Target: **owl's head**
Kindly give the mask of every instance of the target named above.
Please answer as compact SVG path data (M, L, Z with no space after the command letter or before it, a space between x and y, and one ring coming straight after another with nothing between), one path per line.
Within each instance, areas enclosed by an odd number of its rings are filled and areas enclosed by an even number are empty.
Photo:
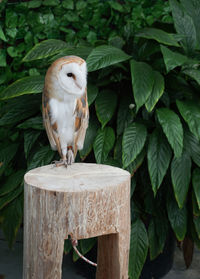
M60 89L57 87L62 87L63 91L71 95L75 95L77 97L81 96L85 91L87 83L87 70L86 63L82 58L75 56L68 56L57 59L53 64L52 64L49 70L49 75L52 77L51 80L54 84L54 89Z

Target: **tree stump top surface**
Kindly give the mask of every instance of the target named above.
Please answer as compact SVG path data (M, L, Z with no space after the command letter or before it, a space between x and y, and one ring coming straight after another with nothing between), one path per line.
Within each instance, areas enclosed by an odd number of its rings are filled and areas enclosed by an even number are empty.
M26 184L42 189L50 191L67 192L97 191L107 188L114 187L119 184L123 183L129 179L130 179L130 174L129 172L116 167L106 165L86 163L76 163L67 167L67 168L63 166L59 167L55 167L54 165L49 165L37 168L27 172L24 178Z

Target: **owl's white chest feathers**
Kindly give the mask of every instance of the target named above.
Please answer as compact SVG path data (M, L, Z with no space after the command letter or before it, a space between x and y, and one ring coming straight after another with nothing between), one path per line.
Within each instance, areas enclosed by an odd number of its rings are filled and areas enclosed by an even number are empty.
M76 103L76 99L69 100L63 101L61 102L54 98L51 98L49 102L50 107L51 119L51 124L54 124L56 121L57 127L57 131L60 139L61 147L63 146L63 147L67 145L73 145L75 129L75 114L74 114Z

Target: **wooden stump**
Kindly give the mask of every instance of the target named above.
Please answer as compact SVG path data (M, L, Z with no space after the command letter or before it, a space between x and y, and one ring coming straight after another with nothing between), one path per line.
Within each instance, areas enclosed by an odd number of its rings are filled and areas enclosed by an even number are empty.
M75 239L83 239L98 236L98 255L96 279L128 279L128 267L130 232L130 175L128 172L118 168L105 165L77 163L67 167L55 167L50 165L34 169L25 174L25 178L24 237L24 260L23 279L61 279L61 271L64 243L64 239L67 239L69 235Z

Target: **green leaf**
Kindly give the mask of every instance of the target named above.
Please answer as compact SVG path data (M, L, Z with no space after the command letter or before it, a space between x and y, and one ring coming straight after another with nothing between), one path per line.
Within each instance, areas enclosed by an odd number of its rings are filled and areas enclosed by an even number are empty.
M135 100L137 107L137 111L148 99L152 91L154 82L154 74L152 68L147 64L143 62L137 62L133 60L132 59L130 63L131 67L131 72L132 82L133 92Z
M80 240L80 244L82 253L84 255L90 251L92 249L96 242L96 238L88 238L90 239L86 239Z
M113 91L107 90L103 90L105 91L100 92L97 97L95 102L96 112L98 118L102 125L102 127L103 129L108 122L109 122L113 115L115 111L117 104L117 96Z
M86 135L84 143L83 149L79 151L81 159L84 160L88 155L91 151L96 137L98 128L99 128L99 124L97 120L95 119L90 118L89 123L89 125L86 132Z
M72 250L72 244L70 239L65 239L64 246L64 253L67 254Z
M28 2L28 7L29 9L33 8L37 8L41 6L42 2L41 0L33 0Z
M137 279L139 278L141 272L147 256L149 242L148 244L148 237L145 226L144 226L143 222L139 219L133 223L133 224L131 228L130 250L129 261L129 274L130 278Z
M195 26L196 32L197 37L199 45L200 45L200 36L199 32L200 20L200 9L199 0L189 0L191 1L185 0L181 0L181 3L184 7L187 12L192 18Z
M168 72L177 67L177 66L181 66L185 64L188 60L188 57L177 52L174 52L169 49L168 48L161 45L161 51L163 55L164 61L167 71Z
M0 100L3 100L12 98L26 94L32 94L41 93L43 89L44 85L44 77L42 76L33 76L29 77L26 77L18 80L13 83L3 90L0 94Z
M21 99L20 97L9 101L8 105L5 107L7 111L0 119L0 126L10 125L14 126L13 125L26 118L31 116L37 112L38 112L39 108L39 100L34 96L32 96L28 98L22 97Z
M51 150L49 144L48 146L44 146L39 149L33 156L33 157L28 160L28 170L30 170L37 167L49 164L52 160L54 156L55 153Z
M115 138L115 134L113 129L109 127L106 127L102 130L100 129L96 137L93 147L96 160L97 163L103 163L107 158L109 153L113 147L114 146Z
M192 134L189 130L185 129L184 132L184 147L188 153L189 153L192 158L196 165L200 167L200 142L193 133Z
M56 55L49 59L52 63L53 62L57 59L65 56L74 55L78 56L85 60L91 52L92 50L92 48L87 46L88 47L82 46L79 46L75 47L68 47L64 49L64 50L60 52Z
M184 238L187 230L187 209L185 205L180 209L174 199L169 198L167 203L167 207L168 217L172 228L176 236L179 241L183 241Z
M44 130L43 121L42 117L40 116L36 116L38 117L34 117L27 120L21 124L16 127L23 129L28 129L30 128L38 130Z
M0 67L6 67L7 66L6 57L6 53L4 49L0 49Z
M58 0L43 0L42 4L45 6L48 6L52 7L56 6L60 4L60 1Z
M94 48L88 57L86 61L87 62L88 72L96 71L96 70L107 67L114 64L125 61L130 59L131 57L121 50L112 46L107 45L104 45Z
M9 55L9 56L13 58L18 56L19 54L16 47L11 46L7 48L7 52Z
M177 100L176 103L180 113L184 119L187 123L191 132L199 139L200 139L200 115L199 104L193 101L181 101Z
M64 42L64 41L53 39L48 39L50 40L45 40L40 43L35 45L26 55L23 59L24 62L32 61L33 60L45 58L53 55L63 50L68 47L67 43Z
M2 209L17 197L23 192L23 184L20 185L20 186L16 188L11 192L0 197L0 210Z
M88 104L89 106L93 103L96 98L98 94L98 87L93 84L90 84L89 82L87 89Z
M164 92L165 85L164 83L164 79L162 75L158 72L157 71L153 71L154 78L154 82L153 87L151 94L147 100L145 104L147 111L150 112L153 110L156 104L157 103Z
M2 196L9 193L19 186L23 181L23 177L25 173L25 171L24 170L20 170L16 172L9 176L8 178L1 187L0 190L0 196Z
M180 208L184 207L183 206L188 192L191 175L191 160L189 155L185 152L184 151L180 158L176 158L174 157L172 162L171 165L171 176L176 200Z
M142 164L144 160L146 153L146 151L144 147L141 152L137 155L136 159L132 162L131 163L131 164L126 167L126 170L129 171L132 176L134 175L134 174L137 170Z
M193 220L197 234L199 239L200 239L200 216L196 217L198 216L193 216Z
M125 128L132 122L133 118L134 115L129 107L130 103L131 105L131 100L127 95L126 98L122 97L121 98L119 102L119 106L117 116L117 135L121 135L124 131Z
M32 130L28 130L24 132L24 149L25 157L27 158L30 151L32 147L38 138L40 134L40 132Z
M200 85L200 70L192 69L187 69L182 72L184 73L193 79Z
M0 25L0 40L2 40L6 42L7 40L3 31L2 27Z
M2 227L6 240L8 241L9 247L10 248L12 247L15 241L17 233L22 221L23 213L23 195L21 195L20 198L18 198L12 201L6 208L3 213L3 222Z
M164 31L160 29L152 28L144 28L136 34L136 36L148 39L152 39L157 41L158 42L162 44L164 44L172 46L176 46L178 47L179 45L176 38L176 34L171 34Z
M184 48L188 51L194 50L196 46L197 40L196 36L196 32L194 24L192 18L186 13L181 5L175 0L170 0L170 4L172 11L173 18L174 22L175 28L178 34L182 35L183 38L181 42L182 42Z
M150 222L148 229L149 242L150 258L151 261L155 259L159 254L163 252L163 250L167 235L168 231L168 225L164 216L160 217L155 216Z
M115 1L110 1L108 2L112 9L113 8L115 10L120 11L118 12L123 12L124 11L123 6L119 3Z
M157 191L159 188L168 169L172 154L171 149L168 143L162 135L159 130L154 130L150 137L149 142L147 155L148 163L148 169L154 195L156 195Z
M200 210L200 169L198 168L196 168L193 172L192 177L192 181L193 187L197 202L199 208Z
M195 193L194 192L193 190L192 192L192 203L193 211L193 215L198 217L199 215L200 217L200 209L199 209Z
M9 163L14 157L17 151L19 145L17 144L9 144L8 146L4 146L4 144L0 145L0 176L4 170Z
M125 168L133 162L136 158L143 148L146 140L147 135L147 131L145 126L141 124L137 123L133 123L133 124L126 128L123 135L122 146L122 155L123 167Z
M183 130L181 122L177 114L173 111L167 108L161 108L156 111L158 119L167 138L173 150L176 157L180 157L182 153L183 145Z

